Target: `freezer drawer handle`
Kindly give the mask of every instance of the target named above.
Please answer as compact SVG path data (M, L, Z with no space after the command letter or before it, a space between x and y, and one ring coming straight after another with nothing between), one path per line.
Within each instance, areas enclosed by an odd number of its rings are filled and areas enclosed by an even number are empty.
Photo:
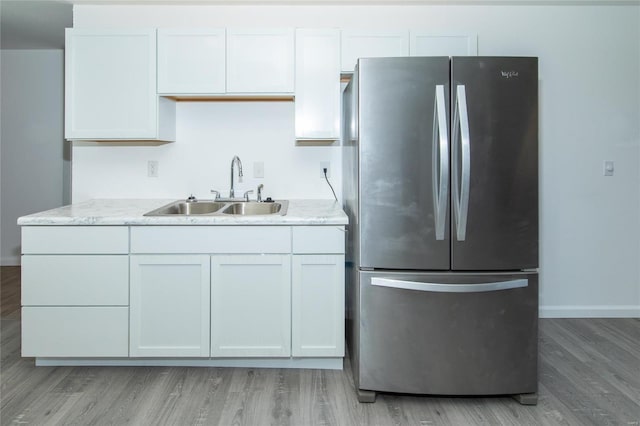
M456 88L456 97L454 117L452 144L453 152L452 158L453 178L452 176L454 190L458 193L453 197L454 205L454 211L456 222L456 234L458 242L466 240L466 231L470 186L470 171L471 167L470 148L470 135L465 86L459 84ZM460 140L460 148L458 148L458 137ZM461 166L457 165L460 161Z
M464 293L486 292L504 290L526 287L528 286L528 279L520 279L488 283L470 284L453 284L417 282L375 277L371 279L371 285L394 288L430 292Z
M449 147L445 99L445 90L444 85L437 85L435 95L434 106L433 139L432 143L433 149L432 161L433 179L433 188L435 227L436 240L445 240L446 210L448 197L449 155Z

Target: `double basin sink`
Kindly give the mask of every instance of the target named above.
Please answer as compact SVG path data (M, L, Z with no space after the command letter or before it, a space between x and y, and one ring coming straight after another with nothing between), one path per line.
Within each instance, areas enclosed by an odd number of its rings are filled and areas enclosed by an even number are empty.
M273 215L285 215L288 207L288 201L261 202L253 201L217 201L213 200L189 201L179 200L144 214L144 216L187 216L198 215L221 216L233 215L240 216Z

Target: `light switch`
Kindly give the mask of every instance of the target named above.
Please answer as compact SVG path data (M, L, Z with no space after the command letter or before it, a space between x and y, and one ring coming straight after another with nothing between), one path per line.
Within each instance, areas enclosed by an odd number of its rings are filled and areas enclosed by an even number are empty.
M614 162L612 161L604 161L604 176L613 176L614 174Z
M254 162L253 165L253 172L254 178L264 178L264 163L262 162Z

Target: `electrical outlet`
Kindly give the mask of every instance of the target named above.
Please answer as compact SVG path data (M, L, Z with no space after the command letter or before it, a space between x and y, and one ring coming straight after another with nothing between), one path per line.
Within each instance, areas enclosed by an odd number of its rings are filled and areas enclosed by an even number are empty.
M327 175L326 173L327 178L330 178L331 177L331 173L330 162L326 161L324 162L320 162L320 177L323 178L325 177L324 170L326 167L327 171Z
M604 161L603 168L603 175L606 176L613 176L615 168L614 167L614 163L615 162L607 160L609 161Z
M254 178L264 178L264 162L254 162L253 165L253 172Z
M147 172L148 177L158 177L159 175L159 165L158 161L153 160L149 160L147 166L148 166L147 170L148 174Z

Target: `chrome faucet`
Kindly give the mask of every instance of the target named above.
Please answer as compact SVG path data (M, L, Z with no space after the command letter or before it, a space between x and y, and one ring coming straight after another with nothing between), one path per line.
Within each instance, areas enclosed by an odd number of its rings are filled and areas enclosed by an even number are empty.
M240 159L237 155L233 157L231 164L231 176L230 197L231 199L235 198L234 183L234 165L237 164L238 168L238 174L239 180L241 183L243 177L242 164Z

